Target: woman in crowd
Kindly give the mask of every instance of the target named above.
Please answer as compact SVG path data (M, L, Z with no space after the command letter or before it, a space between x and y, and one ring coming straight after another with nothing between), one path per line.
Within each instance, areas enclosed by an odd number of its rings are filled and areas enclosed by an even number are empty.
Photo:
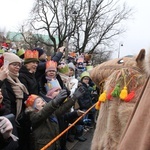
M7 61L8 63L8 67L9 73L7 78L4 82L6 86L6 90L9 98L10 104L10 112L14 114L15 116L15 120L17 125L17 129L19 140L19 150L24 150L29 149L29 128L28 124L27 117L24 113L25 107L24 101L26 100L28 96L28 92L26 88L20 81L18 78L19 74L19 71L21 67L22 63L19 57L15 54L6 52L6 53L3 54L4 58L4 62Z

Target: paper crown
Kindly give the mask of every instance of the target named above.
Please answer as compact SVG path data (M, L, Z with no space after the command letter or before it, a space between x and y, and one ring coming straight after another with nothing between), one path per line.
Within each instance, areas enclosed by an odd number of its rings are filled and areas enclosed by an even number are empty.
M32 94L31 94L25 102L25 104L27 107L31 106L29 107L33 107L34 103L34 101L40 96Z
M48 81L45 85L45 87L47 92L52 89L55 88L60 88L61 90L61 87L57 79L52 79L54 80Z
M32 62L38 62L39 60L38 61L39 55L38 51L34 50L26 50L24 54L24 63L26 64Z
M50 70L55 70L56 72L57 68L57 62L50 60L46 62L46 72Z
M34 50L26 50L24 54L24 59L28 59L33 58L38 59L39 58L38 51Z
M69 73L69 68L68 64L67 64L63 62L62 61L60 65L58 65L58 72L62 73L63 74Z

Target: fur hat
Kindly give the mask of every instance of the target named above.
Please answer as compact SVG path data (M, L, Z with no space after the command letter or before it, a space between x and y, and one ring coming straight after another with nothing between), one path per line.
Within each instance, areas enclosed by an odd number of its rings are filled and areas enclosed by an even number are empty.
M18 62L21 63L21 59L15 54L13 53L6 52L2 55L4 56L4 61L8 61L9 63L10 64L14 62Z
M39 54L39 57L45 53L43 49L39 48L35 48L32 50L37 50Z
M28 107L33 107L34 105L35 100L40 96L32 94L31 94L25 102L25 105Z

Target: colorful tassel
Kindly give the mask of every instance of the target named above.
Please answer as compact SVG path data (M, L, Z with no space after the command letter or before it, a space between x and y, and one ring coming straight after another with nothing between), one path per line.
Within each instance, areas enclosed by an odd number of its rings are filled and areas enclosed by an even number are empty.
M102 102L98 101L95 106L95 109L98 110L100 109L100 105L101 103Z
M135 94L135 92L133 91L131 91L124 100L127 102L129 102L134 98Z
M110 94L114 97L119 97L120 91L120 86L121 85L117 84L114 89L112 93Z
M112 94L111 96L112 91L108 93L107 96L107 100L111 100L112 96Z
M106 101L106 91L104 91L99 97L99 101L104 102Z
M128 94L127 88L126 85L123 89L123 91L122 89L120 94L120 96L119 94L120 99L125 100L125 98L126 98Z

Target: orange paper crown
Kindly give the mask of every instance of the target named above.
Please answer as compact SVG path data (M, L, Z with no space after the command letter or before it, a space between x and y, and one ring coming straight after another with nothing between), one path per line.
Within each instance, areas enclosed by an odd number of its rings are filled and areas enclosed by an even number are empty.
M57 62L50 60L51 61L47 61L46 64L46 69L51 68L57 68Z
M28 108L29 106L32 107L36 98L40 96L32 94L31 94L25 102L25 104Z
M37 50L26 50L24 54L24 59L28 59L33 58L38 59L39 58L39 54Z

